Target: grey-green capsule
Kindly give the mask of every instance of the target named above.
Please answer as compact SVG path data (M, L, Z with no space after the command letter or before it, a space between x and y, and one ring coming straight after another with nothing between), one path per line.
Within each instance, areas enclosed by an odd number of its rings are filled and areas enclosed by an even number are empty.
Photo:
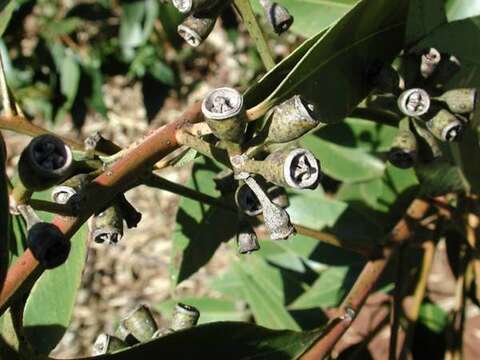
M42 191L62 182L71 175L73 168L73 156L69 147L62 140L55 136L47 134L35 137L24 150L21 155L18 165L19 176L21 181L26 188L33 191Z
M246 219L242 219L239 224L239 228L237 233L236 240L238 251L241 254L249 254L260 249L260 245L259 245L257 237L252 226Z
M395 166L402 169L406 169L411 167L415 164L417 157L417 141L415 135L410 131L406 129L399 129L394 139L390 150L388 156L389 161Z
M222 2L223 2L228 0L172 0L173 5L177 8L179 12L186 14L194 12L202 12L207 11L217 6Z
M265 160L261 161L247 159L243 155L232 157L231 161L232 165L242 172L258 174L265 178L266 180L281 186L288 186L299 189L312 189L317 187L321 178L321 172L320 163L310 151L300 148L292 150L283 150L277 151L269 155Z
M93 218L91 229L91 236L93 240L97 243L101 243L116 244L122 239L124 231L123 216L118 204L114 204L98 214Z
M227 87L215 89L208 93L204 99L202 105L202 112L207 123L215 136L222 140L230 141L237 144L242 142L246 129L246 123L243 96L235 89Z
M476 105L478 100L477 97L477 90L473 88L464 88L462 89L456 89L450 90L441 95L438 100L445 102L451 112L461 114L467 114L475 111Z
M118 338L130 346L139 343L139 341L134 337L132 335L129 330L125 328L124 323L120 322L115 331L114 336Z
M158 329L157 325L150 310L144 305L141 305L137 307L121 321L125 328L130 334L141 342L145 342L151 339L155 333Z
M289 12L287 8L282 5L275 2L272 3L270 0L260 0L260 3L264 9L267 18L272 27L277 34L281 34L288 30L293 23L294 19L292 15Z
M430 131L425 128L425 124L423 120L417 119L413 119L413 123L415 130L418 135L420 139L424 141L424 144L422 144L417 140L418 145L418 151L419 159L421 156L423 160L429 161L433 160L442 156L442 151L437 140ZM422 148L422 145L426 146L428 149Z
M174 333L174 330L170 328L160 328L162 329L158 329L154 334L152 338L156 339L157 338L163 337L171 334Z
M177 331L190 328L197 324L200 316L200 312L194 307L186 304L178 303L175 308L174 313L172 319L171 326L170 326L172 330Z
M111 353L127 348L129 346L125 342L118 338L107 334L100 334L95 341L93 348L92 355L95 356Z
M442 57L439 51L435 48L431 48L421 56L420 72L423 78L428 78L434 73L441 61Z
M178 26L177 31L178 33L190 46L195 47L199 46L209 35L213 29L217 19L217 15L207 15L191 14Z
M274 108L271 117L271 121L267 125L267 134L265 142L270 143L286 143L297 139L316 127L320 124L317 114L315 112L315 106L305 100L300 95L296 95L284 102Z
M399 110L405 115L411 117L416 117L421 116L427 113L430 109L431 101L429 94L423 89L419 88L413 88L405 91L401 93L399 97L397 102Z
M282 208L271 201L261 187L252 177L249 177L244 180L254 193L262 207L265 226L270 235L271 240L275 240L286 239L295 233L295 229L291 223L288 213Z
M72 196L76 195L87 185L90 180L90 176L87 174L79 174L72 177L60 185L54 187L51 194L52 200L56 203L61 204L65 204L69 201Z
M464 126L461 120L447 110L441 109L443 110L438 111L435 116L426 123L427 127L434 136L438 139L442 141L446 141L451 142L457 140L461 134Z

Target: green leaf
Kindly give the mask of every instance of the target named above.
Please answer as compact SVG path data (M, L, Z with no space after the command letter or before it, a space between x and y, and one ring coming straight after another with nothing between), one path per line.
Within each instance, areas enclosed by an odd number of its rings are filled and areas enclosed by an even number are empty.
M183 197L177 215L177 224L174 230L170 268L171 281L173 286L186 279L209 261L221 243L229 240L235 235L237 227L237 220L236 215L225 210L208 206ZM213 196L220 196L215 189L215 184L212 177L219 171L219 167L209 160L202 158L193 167L191 179L187 185L198 191Z
M319 307L331 307L338 306L340 302L353 285L361 268L355 267L340 266L342 267L330 267L321 273L319 277L310 288L292 303L289 307L290 310L296 310L309 309Z
M318 159L320 160L323 172L335 179L346 182L357 182L369 180L375 178L381 177L385 170L385 164L380 160L361 149L354 149L338 145L332 142L324 140L312 134L303 139L302 143L307 148L314 152Z
M0 36L3 36L3 34L8 26L9 23L12 17L12 15L17 6L16 1L17 0L8 0L10 1L5 1L1 4L0 13Z
M243 293L250 307L257 324L274 329L286 329L299 330L299 326L285 308L285 302L289 291L298 291L298 289L290 289L284 286L290 284L283 280L281 271L268 266L266 262L257 255L254 255L245 260L234 264L235 268L242 282L242 287Z
M236 301L222 299L200 298L180 298L182 299L168 300L155 306L155 309L162 314L162 318L170 320L172 317L173 311L176 303L180 302L195 307L199 310L201 315L199 320L199 324L209 323L223 321L248 321L251 314L243 305L244 303Z
M445 10L444 0L410 0L405 42L408 46L418 41L430 33L436 28L448 22Z
M451 21L457 20L469 17L476 16L480 15L480 0L446 0L446 4L448 19Z
M23 317L23 324L27 338L35 350L42 354L47 354L56 346L63 336L70 322L72 315L77 292L79 288L86 258L87 247L86 245L87 227L85 224L71 239L71 250L66 263L59 267L51 270L46 270L35 283L26 302ZM38 213L44 221L51 221L52 214ZM49 199L49 192L39 193L40 198Z
M325 123L331 123L339 121L345 118L371 90L372 85L367 78L367 73L371 67L383 62L390 63L402 48L408 0L390 1L362 0L332 27L312 46L278 87L264 100L252 109L251 113L264 113L273 106L297 93L301 94L308 100L316 104L318 109L319 119Z
M440 333L444 330L448 323L448 317L447 313L436 304L429 303L425 303L421 305L419 315L419 321L423 323L427 327L431 330L436 333Z
M194 357L216 359L229 359L233 356L237 359L244 359L287 360L298 359L312 344L321 334L322 330L315 330L306 332L276 331L246 323L228 322L215 323L202 325L172 334L131 348L125 351L111 355L100 356L95 358L99 360L108 359L117 360L139 358L153 358L186 359Z
M277 0L276 2L285 6L294 18L294 22L291 27L291 30L296 33L305 37L309 37L314 35L329 26L351 9L358 0ZM263 9L256 0L254 3L254 9L263 15Z

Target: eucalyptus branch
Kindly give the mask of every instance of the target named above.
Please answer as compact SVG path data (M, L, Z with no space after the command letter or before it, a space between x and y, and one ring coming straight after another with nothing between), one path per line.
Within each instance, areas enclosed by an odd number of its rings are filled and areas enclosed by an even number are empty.
M339 309L338 314L330 323L330 324L322 335L302 357L302 360L315 360L325 358L350 326L366 300L368 296L375 286L395 251L396 247L392 248L388 247L381 258L372 259L366 264L354 285L342 303ZM414 233L413 225L415 221L421 220L425 215L430 207L429 203L421 199L415 199L409 207L405 215L396 225L389 234L389 242L395 244L399 245L413 237Z
M249 0L235 0L234 2L236 7L244 21L245 25L256 45L259 54L266 69L268 70L272 69L275 65L274 57L263 32L256 18Z
M65 236L71 238L91 215L108 205L116 196L146 172L159 160L180 146L177 141L176 134L182 127L187 125L189 121L197 118L200 112L200 107L198 103L190 107L179 119L152 132L142 142L100 175L87 186L80 203L79 215L75 217L66 217L58 215L52 220L52 224L56 225ZM6 276L3 287L0 292L0 307L5 310L5 305L21 286L33 273L40 265L28 248L9 270Z

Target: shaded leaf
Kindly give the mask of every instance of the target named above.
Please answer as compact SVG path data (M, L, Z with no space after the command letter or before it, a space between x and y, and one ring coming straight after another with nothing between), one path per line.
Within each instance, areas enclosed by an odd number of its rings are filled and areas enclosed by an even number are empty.
M407 25L406 30L405 42L408 46L416 42L424 37L441 25L447 23L447 19L445 9L444 0L410 0Z
M448 18L450 21L457 20L469 17L476 16L480 15L480 0L446 0L446 6Z

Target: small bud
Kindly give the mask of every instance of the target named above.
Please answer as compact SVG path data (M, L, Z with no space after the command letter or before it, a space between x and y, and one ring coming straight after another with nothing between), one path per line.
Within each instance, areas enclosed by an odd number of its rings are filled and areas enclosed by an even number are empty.
M175 308L170 328L175 331L191 328L197 324L200 316L200 312L194 307L180 303L178 303Z
M69 239L62 233L58 227L51 223L39 222L29 228L27 236L27 245L33 255L41 265L47 269L51 269L60 266L67 260L71 247Z
M235 200L237 205L242 212L249 216L256 216L262 213L263 209L255 193L251 190L249 186L245 184L239 186L235 194Z
M203 12L211 9L217 6L222 2L227 0L172 0L174 7L180 12L186 14L194 12Z
M118 243L122 239L124 231L123 218L121 211L118 204L114 204L98 214L93 218L92 223L91 236L93 240L97 243L103 243L105 242L113 245Z
M123 326L126 328L131 335L141 342L145 342L151 339L155 333L158 329L157 325L150 310L144 305L140 305L133 310L130 314L125 317L122 321Z
M292 15L289 13L288 9L280 4L266 0L260 0L260 3L264 9L267 18L274 30L276 34L281 34L287 31L293 23L294 19Z
M442 141L452 142L458 139L463 131L463 122L454 115L448 111L443 109L438 111L436 115L426 123L428 128L433 135L438 139Z
M43 191L61 182L71 174L73 159L72 153L69 147L60 139L52 135L42 135L34 138L24 150L21 155L18 165L20 179L26 188L35 191Z
M426 91L422 89L418 88L414 88L405 91L399 96L398 101L398 106L401 112L407 116L413 117L417 117L426 114L430 108L431 102L430 97Z
M276 143L286 143L298 139L309 131L317 127L320 123L315 112L315 108L313 104L309 103L303 99L298 95L295 96L275 107L272 113L271 120L267 125L267 136L265 142Z
M412 132L407 129L399 129L393 141L392 146L389 152L388 157L389 161L395 166L402 169L406 169L411 167L415 164L417 156L417 141L415 136Z
M476 106L477 102L477 90L472 88L465 88L463 89L454 89L446 92L436 100L439 100L445 102L450 110L454 113L463 114L467 114L475 111Z
M209 35L213 29L216 22L216 15L206 15L192 14L187 17L177 28L178 33L190 46L194 47L198 47Z
M294 234L295 230L290 221L290 218L287 212L279 206L271 202L271 201L260 186L258 184L251 176L244 180L250 188L255 194L263 209L263 214L265 226L270 235L271 240L286 239L293 234Z
M257 237L254 231L252 226L246 219L242 219L239 224L239 227L236 239L238 251L241 254L249 254L260 249Z
M95 341L93 348L92 355L95 356L111 353L127 348L128 346L127 344L117 337L106 334L100 334Z
M420 72L423 78L427 79L428 78L434 73L442 58L442 57L439 51L434 48L429 48L428 52L424 53L421 57Z
M207 123L215 136L221 140L226 140L235 143L241 143L246 130L246 122L244 112L243 96L236 90L232 88L225 87L216 89L207 94L202 103L202 112Z

